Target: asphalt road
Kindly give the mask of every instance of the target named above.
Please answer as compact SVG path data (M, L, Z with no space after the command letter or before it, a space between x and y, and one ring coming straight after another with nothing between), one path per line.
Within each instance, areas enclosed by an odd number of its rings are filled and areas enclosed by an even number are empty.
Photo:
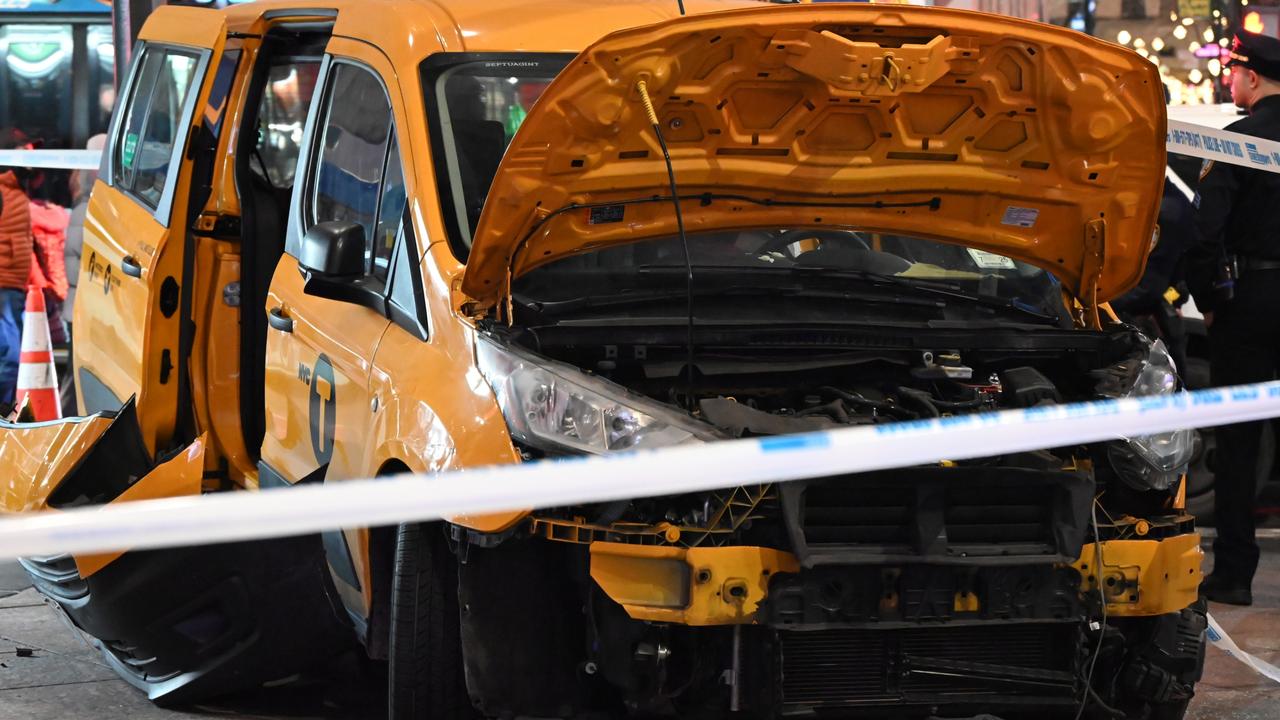
M256 720L373 720L385 717L382 688L386 681L376 666L349 658L336 659L326 674L286 686L233 697L183 711L159 709L110 671L92 648L27 586L26 578L15 563L0 563L0 720L26 720L50 718L66 720L207 720L212 717ZM1280 720L1280 686L1214 648L1209 647L1204 678L1198 688L1187 720ZM1263 541L1263 561L1255 586L1255 607L1245 608L1211 605L1215 618L1242 648L1270 662L1280 665L1280 536L1273 529Z

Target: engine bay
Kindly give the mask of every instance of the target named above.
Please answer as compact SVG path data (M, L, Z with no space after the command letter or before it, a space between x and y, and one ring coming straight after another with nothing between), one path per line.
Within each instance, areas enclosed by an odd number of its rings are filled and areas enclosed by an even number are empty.
M1107 332L1041 330L1021 333L976 332L967 338L953 331L915 334L872 332L793 332L776 338L764 333L716 333L697 347L691 374L679 331L666 343L657 332L633 344L592 343L588 332L550 329L512 331L509 341L660 402L683 409L732 437L772 435L954 415L1098 399L1101 386L1119 365L1146 352L1149 340L1127 327Z

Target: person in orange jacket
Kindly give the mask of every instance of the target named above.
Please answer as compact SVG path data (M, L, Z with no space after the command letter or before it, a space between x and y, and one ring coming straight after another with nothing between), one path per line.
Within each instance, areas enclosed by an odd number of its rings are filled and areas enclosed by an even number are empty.
M56 204L42 200L31 200L30 213L32 228L33 252L28 285L39 288L43 291L49 322L51 341L55 346L66 345L68 340L66 327L62 313L63 303L67 297L69 287L64 255L66 239L70 219L68 210Z
M33 243L32 239L28 198L19 177L19 172L12 168L0 167L0 405L9 406L14 400L20 355L22 320L25 307L26 287L31 267ZM15 129L0 130L0 149L16 149L25 143L25 138Z

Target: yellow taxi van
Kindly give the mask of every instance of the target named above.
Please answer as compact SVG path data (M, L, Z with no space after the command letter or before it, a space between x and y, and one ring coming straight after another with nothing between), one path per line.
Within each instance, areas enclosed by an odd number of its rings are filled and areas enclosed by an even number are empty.
M123 84L87 219L73 358L81 417L0 430L0 505L13 514L213 492L287 492L296 485L489 465L1179 391L1169 353L1111 315L1105 302L1137 283L1152 244L1164 167L1165 114L1157 68L1128 50L1058 27L957 10L891 5L770 5L749 1L269 0L223 10L163 7L146 22ZM392 717L809 716L1182 718L1203 666L1205 615L1196 600L1201 551L1181 490L1191 439L1177 432L1033 452L794 483L576 507L542 508L395 528L355 529L263 542L22 560L37 586L100 646L108 663L157 702L174 704L283 679L350 645L387 664Z

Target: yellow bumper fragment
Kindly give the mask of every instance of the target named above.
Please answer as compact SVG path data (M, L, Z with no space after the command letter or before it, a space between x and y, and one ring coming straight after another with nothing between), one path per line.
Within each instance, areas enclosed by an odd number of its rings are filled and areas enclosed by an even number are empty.
M0 466L5 470L0 482L0 513L30 512L46 509L48 497L97 442L112 423L112 419L100 415L54 422L18 425L7 423L0 424Z
M118 412L33 424L0 422L0 467L6 470L0 478L0 513L56 512L62 506L104 505L141 500L198 495L202 489L207 440L203 434L179 453L156 465L142 446L132 403ZM80 576L86 579L125 553L119 552L74 557Z
M1119 616L1152 616L1180 611L1196 601L1202 574L1203 553L1198 532L1159 540L1114 540L1102 542L1100 554L1096 544L1085 544L1080 558L1072 565L1082 576L1082 592L1096 593L1099 582L1098 566L1102 567L1101 580L1109 614Z
M154 499L193 496L201 493L204 469L204 457L208 436L202 435L184 450L155 468L109 504ZM125 550L101 554L75 556L75 560L80 576L85 579L125 553Z
M622 605L632 619L675 623L693 626L753 623L759 603L766 598L771 577L778 572L799 572L799 566L793 554L766 548L746 546L687 548L595 542L590 545L591 577L610 598Z

